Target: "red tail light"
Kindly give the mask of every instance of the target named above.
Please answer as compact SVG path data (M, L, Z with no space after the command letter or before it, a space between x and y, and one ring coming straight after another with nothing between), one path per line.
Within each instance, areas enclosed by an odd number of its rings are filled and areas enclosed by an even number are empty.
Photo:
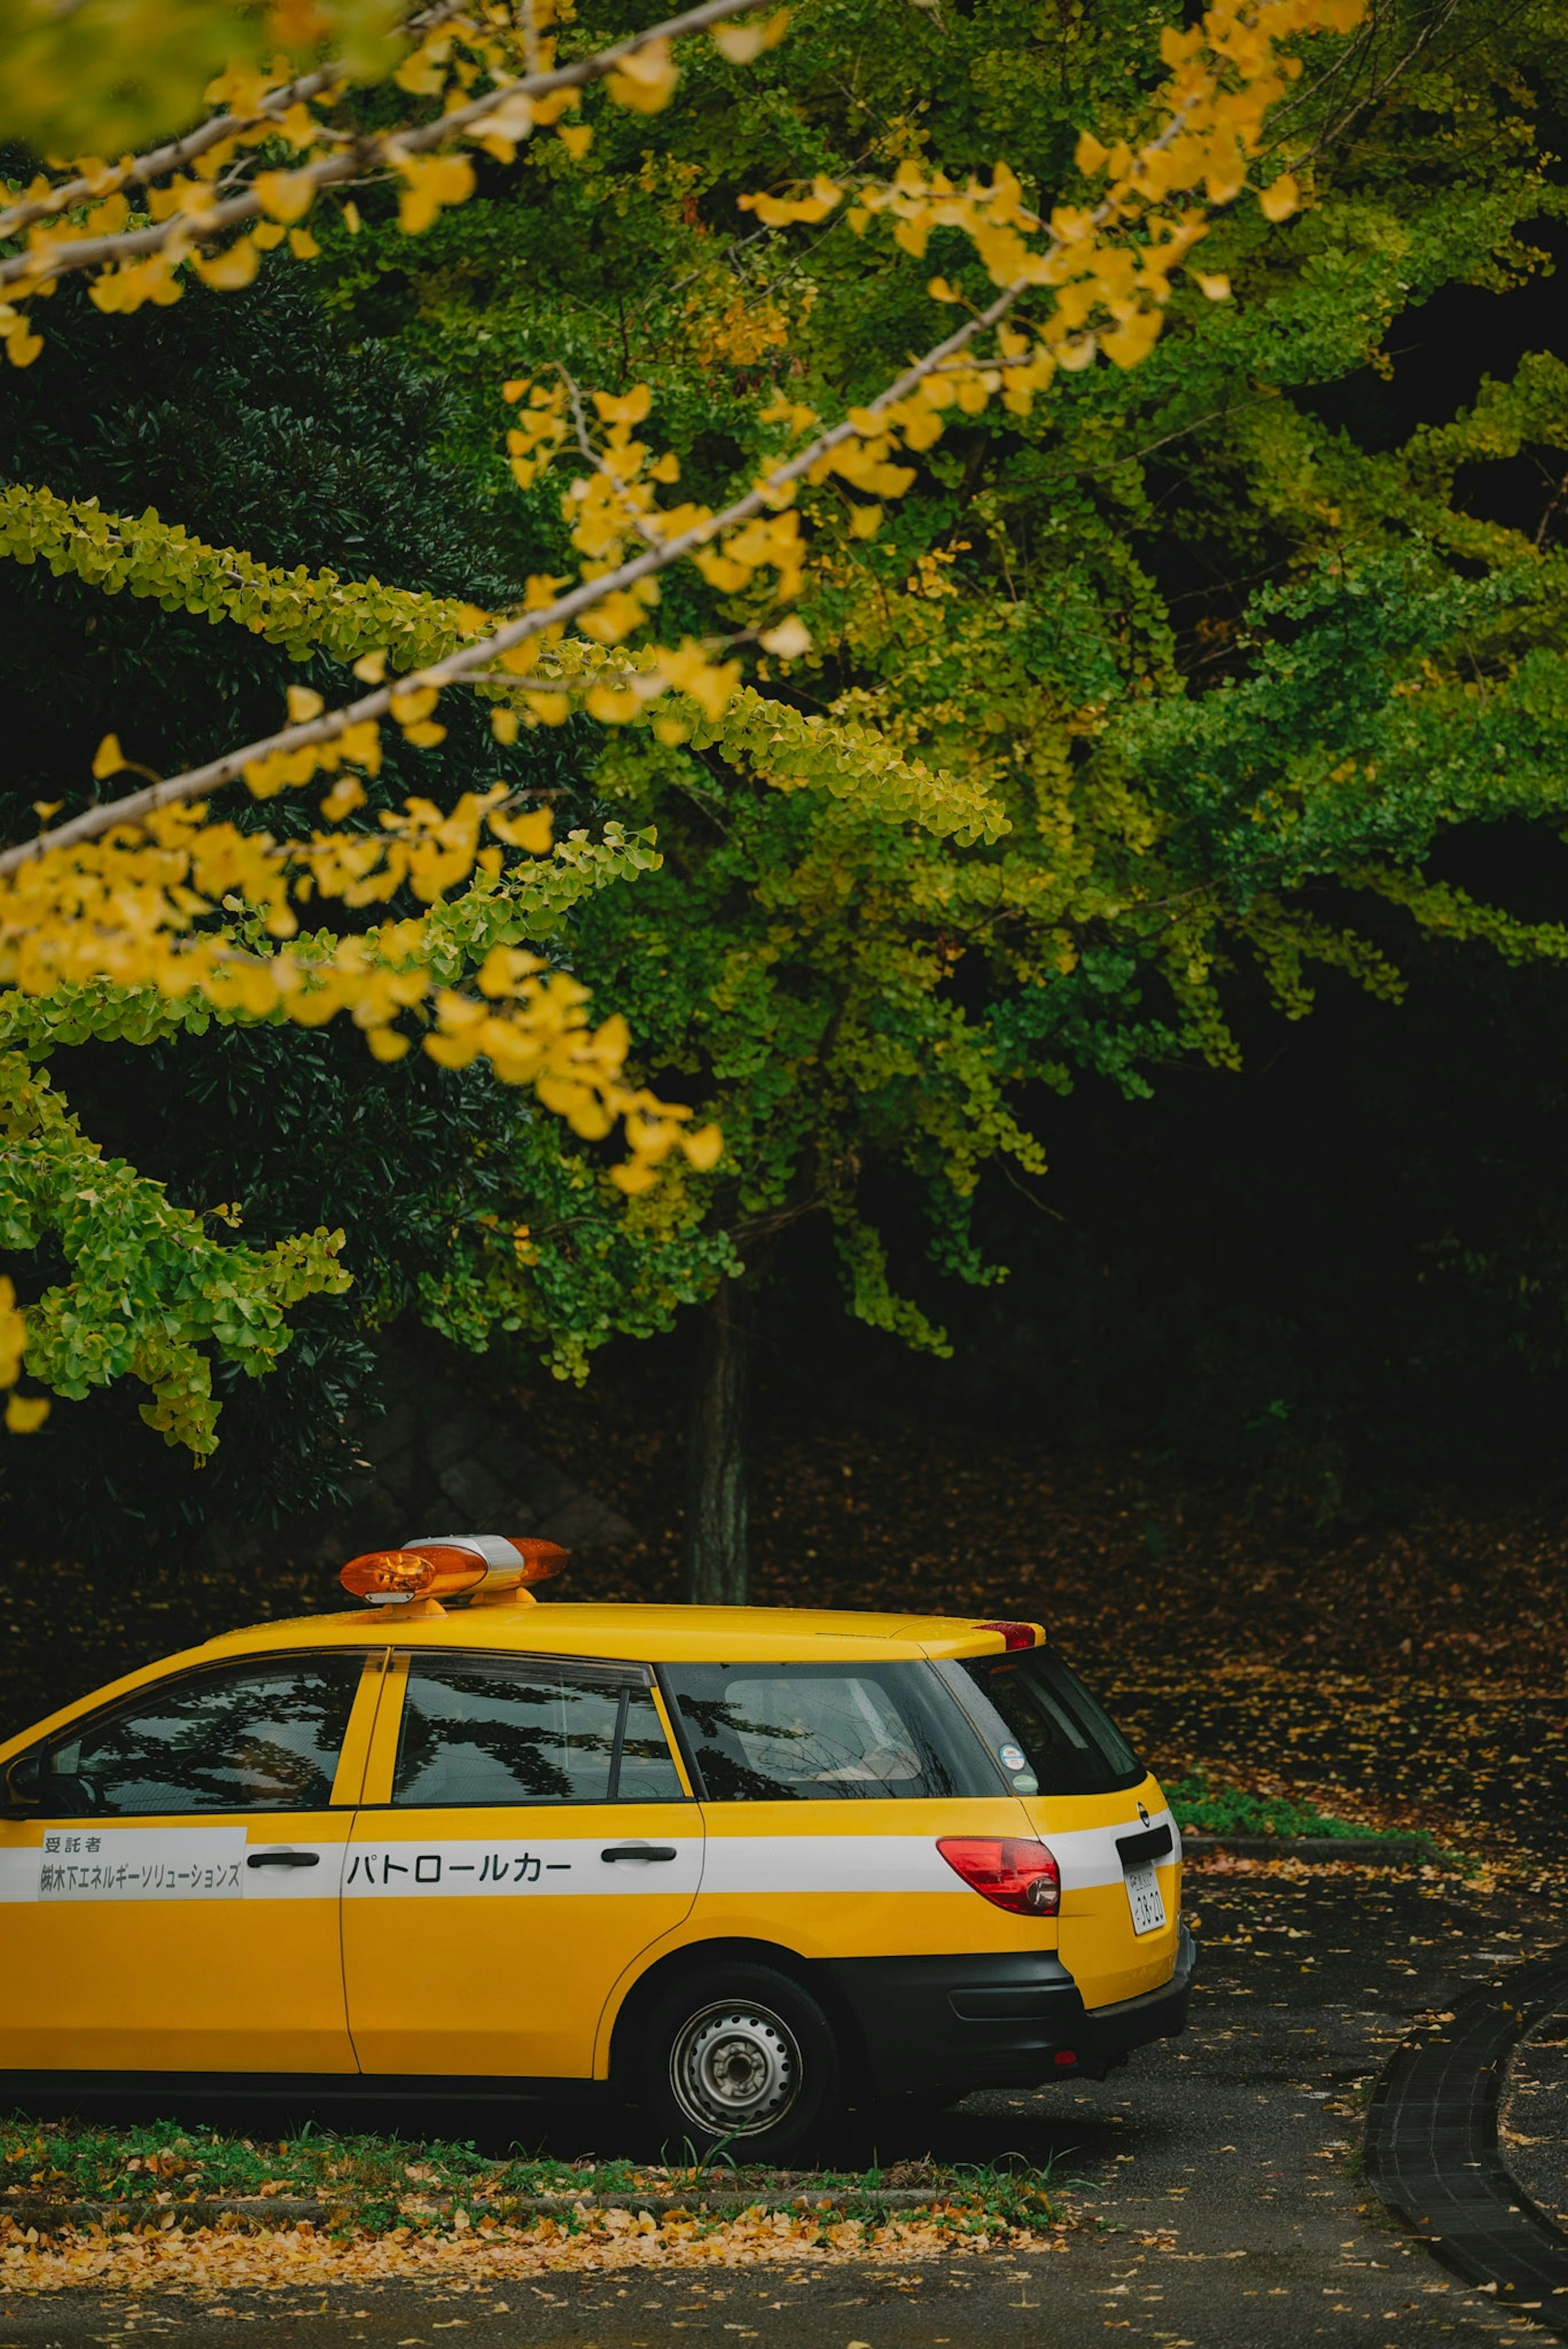
M938 1848L948 1864L973 1889L1000 1908L1023 1915L1039 1917L1057 1915L1060 1900L1060 1875L1055 1858L1043 1843L1031 1839L955 1837L938 1838Z
M1033 1648L1038 1642L1037 1628L1031 1623L1005 1620L992 1620L973 1624L973 1629L1000 1634L1003 1639L1005 1650L1010 1651Z

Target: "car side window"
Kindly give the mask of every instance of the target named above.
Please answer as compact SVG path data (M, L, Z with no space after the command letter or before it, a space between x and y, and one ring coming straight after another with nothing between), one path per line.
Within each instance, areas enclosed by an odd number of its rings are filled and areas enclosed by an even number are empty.
M666 1670L707 1795L716 1801L933 1798L971 1792L965 1767L972 1738L960 1716L956 1742L943 1693L924 1663L674 1665ZM980 1791L995 1791L989 1777Z
M136 1692L133 1698L78 1727L41 1755L41 1810L44 1816L107 1816L318 1810L329 1803L342 1741L363 1669L363 1655L352 1652L306 1658L274 1658L191 1671Z
M683 1793L650 1690L639 1685L628 1690L616 1798L622 1801L657 1802L680 1800Z
M534 1659L416 1655L410 1661L391 1794L393 1805L427 1807L534 1806L546 1802L680 1801L682 1792L649 1690L606 1672Z

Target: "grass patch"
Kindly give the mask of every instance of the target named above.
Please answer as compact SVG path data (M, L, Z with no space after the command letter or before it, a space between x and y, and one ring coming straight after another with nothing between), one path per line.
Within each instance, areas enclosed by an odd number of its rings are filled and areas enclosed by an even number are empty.
M124 2208L127 2223L197 2200L315 2201L329 2206L335 2224L374 2234L449 2225L455 2212L514 2209L526 2197L645 2197L653 2203L700 2199L717 2191L774 2198L830 2193L844 2199L839 2217L875 2209L886 2192L917 2192L935 2205L961 2204L976 2226L1035 2229L1060 2223L1062 2186L1049 2171L1017 2159L976 2166L907 2160L862 2171L790 2170L718 2158L670 2166L594 2159L566 2161L514 2150L504 2158L462 2143L306 2130L294 2137L242 2136L168 2122L120 2127L75 2120L45 2122L16 2117L0 2124L0 2219L10 2204L109 2203Z
M1385 1835L1383 1830L1331 1816L1286 1796L1263 1796L1230 1785L1211 1785L1205 1771L1197 1771L1186 1777L1165 1782L1167 1800L1183 1833L1262 1837L1328 1837L1354 1838ZM1430 1839L1416 1832L1398 1833L1397 1840L1425 1844Z

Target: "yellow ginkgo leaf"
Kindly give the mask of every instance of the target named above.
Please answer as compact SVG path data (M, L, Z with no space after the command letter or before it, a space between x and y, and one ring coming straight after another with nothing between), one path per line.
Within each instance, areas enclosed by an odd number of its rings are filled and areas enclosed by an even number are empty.
M306 722L320 714L325 706L322 695L311 688L292 685L287 690L287 707L291 722L296 724Z
M348 775L340 778L329 792L325 795L321 803L321 814L329 822L337 822L363 804L367 797L363 785L358 777Z
M287 223L300 219L310 207L315 196L315 185L308 172L272 171L259 173L252 184L260 209L270 218Z
M689 1163L699 1172L708 1172L717 1162L722 1151L722 1133L717 1125L710 1125L680 1136L680 1147Z
M487 819L491 832L505 843L536 855L543 855L550 850L553 837L553 815L548 807L509 817L493 812Z
M1260 205L1265 218L1272 222L1283 222L1300 208L1300 193L1298 184L1293 174L1284 173L1260 194Z
M5 1415L6 1429L13 1433L29 1433L40 1427L48 1415L51 1404L47 1397L27 1397L13 1394L7 1398Z
M778 657L789 659L798 658L810 650L812 640L808 630L797 616L791 615L763 635L760 640L764 649Z
M756 26L725 25L711 28L711 36L715 46L729 62L739 65L748 64L761 53L766 44L763 26Z
M110 732L101 739L92 762L92 773L98 781L107 780L123 770L127 763L117 734Z

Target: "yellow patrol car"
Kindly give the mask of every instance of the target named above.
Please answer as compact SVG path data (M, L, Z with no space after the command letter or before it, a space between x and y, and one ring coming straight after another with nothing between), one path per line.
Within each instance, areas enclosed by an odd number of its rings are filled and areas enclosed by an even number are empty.
M342 1571L353 1609L234 1631L130 1675L0 1747L0 2095L280 2089L290 2096L501 2094L608 2081L648 2110L672 2146L738 2139L758 2159L803 2144L839 2102L1101 2075L1136 2046L1183 2028L1194 1952L1179 1917L1180 1838L1157 1782L1033 1623L784 1609L535 1603L531 1586L560 1569L566 1554L536 1540L441 1536L357 1559Z

